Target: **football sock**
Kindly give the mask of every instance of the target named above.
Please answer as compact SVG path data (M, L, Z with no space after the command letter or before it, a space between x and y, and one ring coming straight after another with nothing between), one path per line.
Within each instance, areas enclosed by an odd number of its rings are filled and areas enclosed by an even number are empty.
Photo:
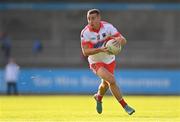
M123 108L128 104L124 101L123 97L119 102Z
M102 101L103 96L98 94L96 96L98 101Z

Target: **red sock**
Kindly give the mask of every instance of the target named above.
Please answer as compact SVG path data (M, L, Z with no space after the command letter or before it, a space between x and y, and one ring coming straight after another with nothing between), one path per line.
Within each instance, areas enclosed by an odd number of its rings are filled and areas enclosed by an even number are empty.
M128 104L124 101L123 97L119 102L123 108Z
M98 94L96 94L97 99L98 101L102 101L103 96Z

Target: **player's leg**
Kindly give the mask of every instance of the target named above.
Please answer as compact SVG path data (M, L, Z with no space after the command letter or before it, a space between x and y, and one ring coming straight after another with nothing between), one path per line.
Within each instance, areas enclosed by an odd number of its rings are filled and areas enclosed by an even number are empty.
M104 95L109 88L108 82L103 79L101 79L102 81L99 87L98 93L96 94L98 94L98 98L101 100ZM108 64L103 63L103 65L100 65L105 68L110 72L113 74L114 74L115 67L116 65L114 60L112 63ZM96 71L97 73L98 68Z
M102 96L104 96L109 87L107 82L102 79L102 81L100 85L99 84L98 94Z
M94 95L94 97L96 101L96 109L99 114L102 113L102 99L104 95L108 89L109 87L107 82L105 82L102 78L102 81L100 85L99 86L98 92Z
M102 113L102 99L108 88L109 87L107 82L105 82L102 78L102 81L100 85L99 86L98 91L94 96L94 97L96 101L96 109L99 114ZM106 65L104 63L100 62L98 63L92 64L90 65L90 69L92 69L92 70L96 75L97 70L101 67L104 67Z
M17 95L18 93L17 87L17 83L15 81L13 84L14 90L14 94Z
M98 92L95 94L98 100L101 101L102 101L102 99L109 87L107 82L102 79L101 82L100 86L99 84Z
M97 75L101 78L107 81L111 91L113 95L114 95L117 100L123 99L122 98L122 96L118 87L117 87L115 79L112 73L111 73L106 69L104 67L100 67L98 71L97 70Z
M7 82L7 95L10 95L11 93L11 83L9 82Z
M98 92L94 95L97 96L97 100L101 101L102 99L102 98L107 90L109 86L108 86L107 82L105 82L102 78L101 80L101 84L99 85ZM97 70L101 67L104 67L105 64L100 62L98 63L90 64L90 68L96 75Z
M133 109L127 105L127 104L122 97L122 95L117 85L116 86L116 81L113 74L106 69L107 68L101 67L97 70L97 75L101 78L108 82L109 87L111 91L111 92L119 102L126 111L127 113L131 115L131 114L135 112L134 109Z

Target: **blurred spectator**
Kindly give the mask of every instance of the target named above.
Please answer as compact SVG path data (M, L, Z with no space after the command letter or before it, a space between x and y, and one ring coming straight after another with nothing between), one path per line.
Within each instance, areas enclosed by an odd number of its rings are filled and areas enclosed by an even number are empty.
M43 48L42 42L40 40L36 39L34 42L33 47L33 53L36 54L42 52Z
M0 33L0 34L1 48L4 54L4 63L6 64L11 55L11 50L12 46L11 45L11 41L7 34L8 33Z
M20 67L18 66L14 60L15 59L10 58L8 63L5 68L5 80L7 84L7 93L8 95L13 94L18 94L17 83L19 72Z

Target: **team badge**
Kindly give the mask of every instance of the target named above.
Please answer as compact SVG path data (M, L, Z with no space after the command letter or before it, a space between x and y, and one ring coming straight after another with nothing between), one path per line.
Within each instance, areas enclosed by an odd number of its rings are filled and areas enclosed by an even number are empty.
M106 37L106 33L102 33L102 36L105 37Z

